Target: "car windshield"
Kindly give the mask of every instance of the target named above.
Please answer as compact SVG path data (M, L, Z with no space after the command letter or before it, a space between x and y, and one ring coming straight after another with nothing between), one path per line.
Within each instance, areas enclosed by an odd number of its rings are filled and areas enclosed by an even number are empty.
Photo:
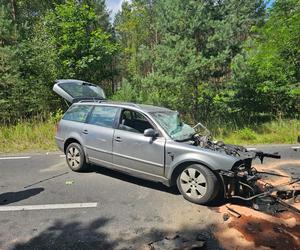
M194 133L195 135L195 130L190 126L182 122L180 118L179 113L174 111L166 111L162 112L153 112L152 115L154 118L166 132L172 139L180 141L185 140L187 140L191 138Z

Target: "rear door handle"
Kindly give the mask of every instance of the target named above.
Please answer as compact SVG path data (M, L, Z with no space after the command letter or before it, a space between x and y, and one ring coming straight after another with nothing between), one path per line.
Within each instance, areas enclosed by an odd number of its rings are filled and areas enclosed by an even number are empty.
M86 129L85 129L81 132L84 134L88 134L88 130Z
M118 142L122 142L122 139L120 137L116 137L114 140Z

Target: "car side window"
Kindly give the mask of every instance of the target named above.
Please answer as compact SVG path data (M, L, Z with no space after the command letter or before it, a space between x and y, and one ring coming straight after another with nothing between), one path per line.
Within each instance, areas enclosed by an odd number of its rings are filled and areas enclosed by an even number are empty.
M134 118L135 119L141 121L147 122L148 121L145 116L140 113L136 112L133 112Z
M65 114L62 119L65 120L80 122L85 122L88 115L92 108L92 106L84 105L74 105L76 106L72 106Z
M149 128L154 128L144 115L138 112L133 111L129 110L123 110L121 114L119 126L118 128L122 130L124 130L137 133L144 133L144 129L145 130Z
M112 128L117 113L119 109L120 108L115 107L103 106L95 106L95 107L90 116L87 123L100 126Z

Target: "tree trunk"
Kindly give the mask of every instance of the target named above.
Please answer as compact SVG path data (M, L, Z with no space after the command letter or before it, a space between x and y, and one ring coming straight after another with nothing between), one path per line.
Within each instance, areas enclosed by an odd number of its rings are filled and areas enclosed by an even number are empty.
M199 95L198 90L198 83L195 83L194 81L193 88L193 108L192 106L193 110L193 116L194 122L197 122L198 120L198 99Z
M16 20L16 7L17 9L16 4L16 0L10 0L11 5L12 9L12 16L14 23Z

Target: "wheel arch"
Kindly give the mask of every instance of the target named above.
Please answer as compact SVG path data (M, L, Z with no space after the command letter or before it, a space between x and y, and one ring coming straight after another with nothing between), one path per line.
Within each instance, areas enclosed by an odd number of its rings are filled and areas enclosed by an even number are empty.
M75 138L71 137L72 138L68 138L64 143L64 153L66 154L67 147L72 143L77 143L81 145L81 146L83 145L79 142L80 141Z
M89 160L88 155L86 151L86 149L83 145L83 144L80 140L75 137L69 137L64 143L64 152L66 155L66 150L69 144L70 145L72 143L77 143L82 147L85 157L86 164L87 163L89 163Z

